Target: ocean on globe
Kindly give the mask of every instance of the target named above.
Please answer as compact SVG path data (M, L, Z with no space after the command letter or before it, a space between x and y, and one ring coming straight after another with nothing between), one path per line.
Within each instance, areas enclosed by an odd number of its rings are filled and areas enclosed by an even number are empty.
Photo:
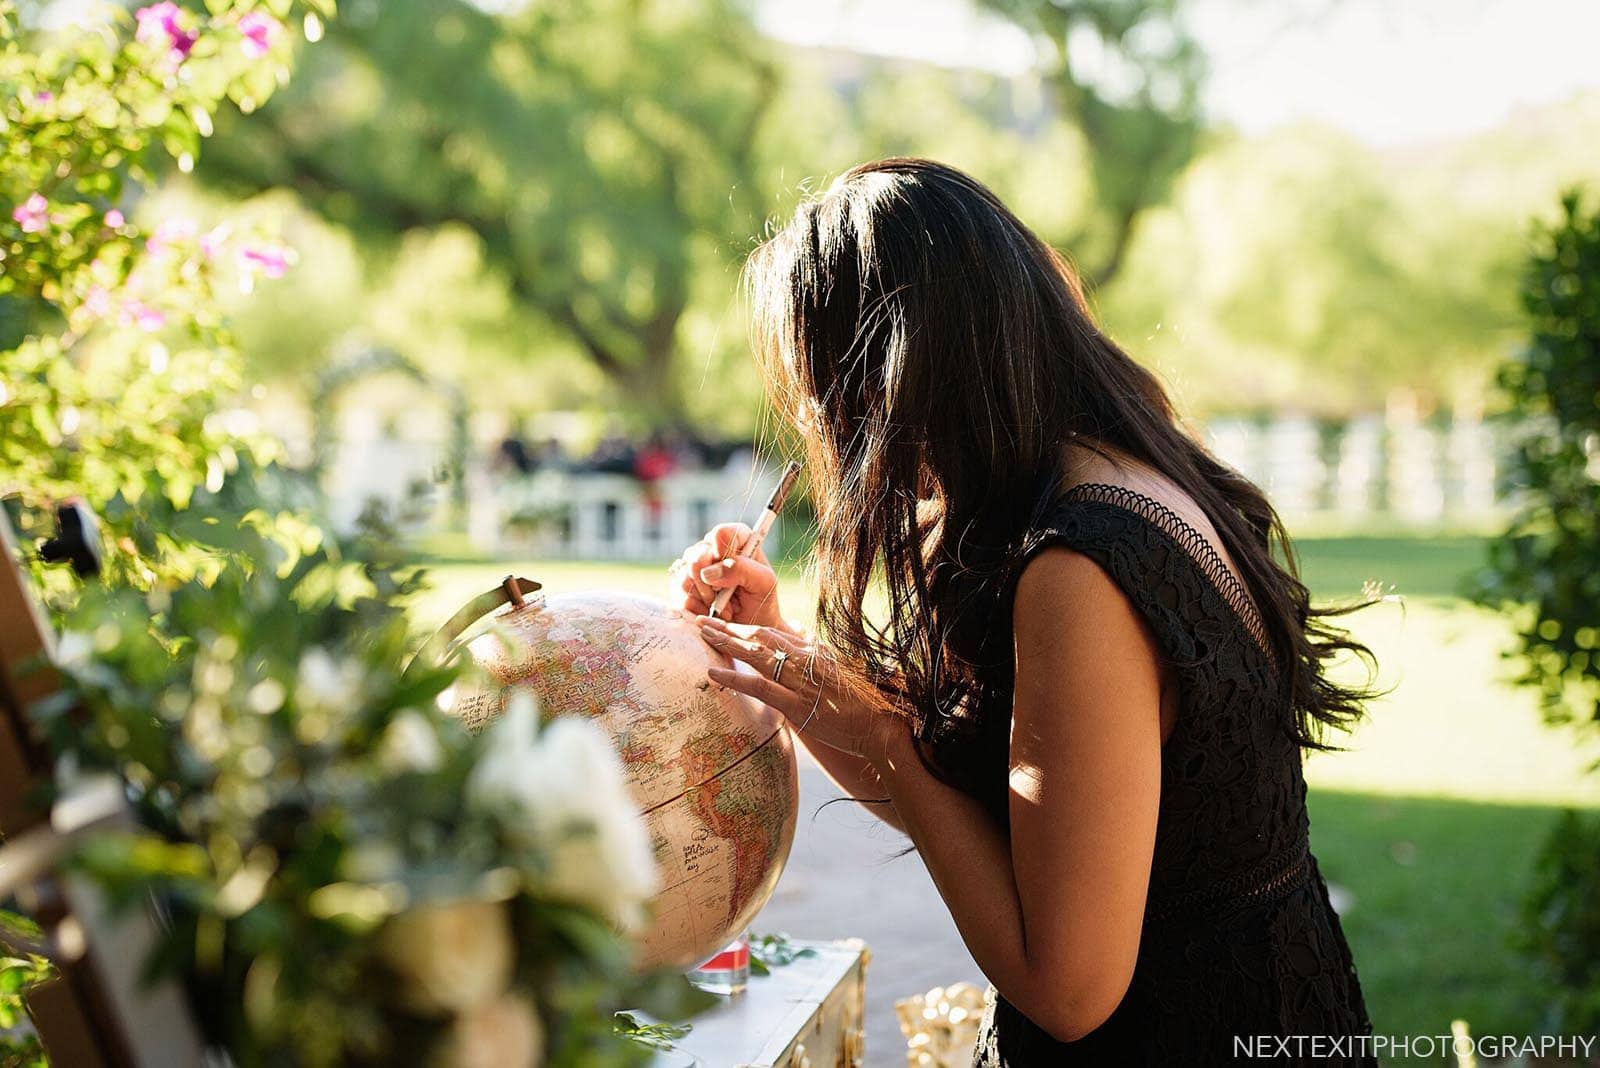
M529 596L521 607L509 605L491 618L491 628L466 643L467 654L483 671L483 683L459 687L453 710L470 728L479 729L503 712L508 697L520 687L535 693L546 716L586 716L605 728L622 760L631 795L646 820L661 877L651 925L638 944L638 967L688 967L707 958L744 930L769 898L786 861L796 826L798 787L795 754L779 713L758 701L710 683L705 668L728 660L705 644L690 619L655 599L607 591Z

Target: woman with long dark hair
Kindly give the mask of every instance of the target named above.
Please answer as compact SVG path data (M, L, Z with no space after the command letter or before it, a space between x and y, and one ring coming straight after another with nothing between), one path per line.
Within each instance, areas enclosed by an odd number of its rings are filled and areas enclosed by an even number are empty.
M816 628L808 635L785 620L766 559L734 555L745 528L721 525L683 555L682 595L712 645L756 670L711 669L712 681L771 703L839 786L911 838L995 995L978 1050L978 1065L1225 1064L1264 1037L1300 1036L1289 1057L1370 1065L1370 1026L1347 945L1309 846L1301 752L1358 718L1365 693L1333 680L1326 668L1340 654L1371 655L1332 625L1297 578L1287 534L1265 495L1184 431L1161 384L1096 327L1071 267L974 178L929 160L887 159L850 170L753 254L745 276L769 395L807 443L810 487L818 515ZM719 589L736 589L722 621L704 615Z

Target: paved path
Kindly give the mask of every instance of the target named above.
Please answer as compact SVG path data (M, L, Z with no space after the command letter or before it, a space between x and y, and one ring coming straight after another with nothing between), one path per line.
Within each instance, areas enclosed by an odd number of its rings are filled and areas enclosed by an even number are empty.
M894 1001L929 988L962 980L980 982L981 974L965 948L918 855L897 856L908 844L906 839L849 801L818 807L840 794L822 772L802 753L800 811L795 840L787 868L772 899L751 927L758 933L783 931L796 938L829 939L859 937L873 952L867 980L867 1068L903 1068L905 1044L893 1008Z

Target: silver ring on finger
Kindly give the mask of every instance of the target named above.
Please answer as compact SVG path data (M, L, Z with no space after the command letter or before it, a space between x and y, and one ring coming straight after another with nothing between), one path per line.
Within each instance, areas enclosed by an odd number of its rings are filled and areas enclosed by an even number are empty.
M787 651L782 650L778 650L773 653L772 664L772 678L774 682L780 682L782 672L789 655Z

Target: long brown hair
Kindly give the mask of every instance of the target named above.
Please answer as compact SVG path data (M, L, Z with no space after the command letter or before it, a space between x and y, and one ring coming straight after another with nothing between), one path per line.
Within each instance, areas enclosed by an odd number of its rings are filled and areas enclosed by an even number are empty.
M791 222L754 252L744 274L755 344L774 404L802 428L817 519L818 630L838 651L855 659L911 715L932 764L954 782L969 779L1003 742L1008 711L985 711L984 687L1010 664L1009 572L1022 540L1061 492L1066 441L1074 438L1118 451L1163 474L1190 496L1209 518L1259 610L1284 693L1285 727L1303 746L1323 748L1325 728L1352 724L1369 692L1331 680L1324 668L1341 653L1372 654L1324 618L1344 609L1313 607L1282 522L1260 488L1221 462L1182 428L1163 385L1097 328L1070 264L1015 217L988 188L958 170L925 159L892 158L857 166L798 209ZM874 621L865 607L874 581L881 581L888 614Z

